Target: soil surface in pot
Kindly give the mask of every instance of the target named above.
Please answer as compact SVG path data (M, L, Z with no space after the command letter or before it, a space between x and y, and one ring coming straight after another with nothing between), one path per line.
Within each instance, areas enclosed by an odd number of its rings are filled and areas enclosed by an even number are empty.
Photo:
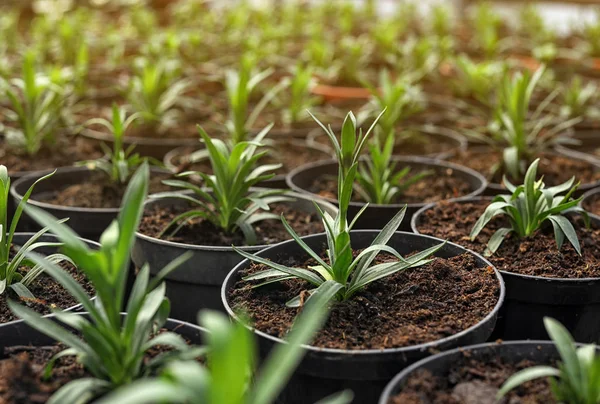
M547 154L542 156L538 168L538 176L544 176L544 182L549 186L557 185L567 181L574 176L583 184L591 183L600 180L600 170L595 166L585 161L571 158L564 156ZM503 173L500 169L492 174L491 169L502 162L502 158L501 153L493 151L485 152L467 150L449 159L449 161L468 167L483 174L491 183L502 183ZM518 183L522 183L523 179L511 181L513 184Z
M101 172L97 172L92 174L88 182L80 184L73 184L53 192L34 195L33 199L54 205L83 208L119 208L126 189L126 185L121 185L113 184L105 173ZM171 175L166 174L153 174L149 186L149 193L154 193L167 191L171 188L161 183L163 180L168 179Z
M491 312L498 301L500 290L493 268L478 268L473 255L465 254L448 259L437 258L422 267L407 270L374 282L347 301L335 303L324 327L317 335L311 345L318 347L350 350L395 348L416 345L448 337L475 325ZM314 287L301 280L295 279L272 284L258 288L253 288L254 282L239 280L229 292L229 300L234 310L246 312L255 328L280 339L286 335L299 312L298 308L289 308L284 303L300 294L307 297L307 292ZM304 268L317 265L316 261L290 258L280 262L288 266ZM253 265L240 274L244 276L266 268L262 265ZM379 263L394 261L394 257L381 253L374 262Z
M454 175L454 170L447 168L432 168L432 174L425 177L411 186L393 201L393 203L429 203L463 196L468 194L473 191L471 185L466 181ZM325 175L317 177L308 189L309 192L313 193L325 198L333 199L337 199L337 178L330 175ZM352 198L353 202L365 202L363 198L355 191ZM419 169L412 169L406 178L409 178L425 170ZM400 169L403 167L399 164L396 168Z
M35 156L17 155L13 150L9 149L5 143L0 140L0 160L8 169L10 174L29 171L45 170L60 167L69 166L76 162L100 157L102 153L94 148L90 142L84 139L72 137L70 138L62 137L57 140L56 146L51 148L43 148Z
M600 229L592 223L591 229L587 229L580 218L572 218L582 249L582 256L578 255L574 248L566 240L560 252L557 248L551 225L546 226L529 238L521 240L512 234L506 238L494 255L487 257L497 269L520 274L553 278L587 278L600 277L600 251L597 247L600 243ZM418 228L420 233L445 239L482 254L488 241L495 231L501 227L509 227L508 218L496 216L482 231L474 241L470 241L469 234L477 220L483 213L490 201L460 202L443 202L426 211L420 217Z
M65 345L59 344L44 346L19 346L5 347L0 354L0 403L7 404L43 404L62 386L74 380L92 376L76 360L74 356L67 356L58 359L53 367L49 379L44 378L44 369L49 360L55 355L65 349ZM145 355L145 361L149 361L161 353L171 351L168 347L161 345L148 350Z
M277 174L285 174L302 165L311 162L315 162L332 158L328 154L287 141L275 144L275 149L271 151L259 161L259 165L274 164L280 164L283 166L274 171ZM172 162L176 167L176 172L192 171L212 174L212 167L208 158L193 163L184 155L174 157ZM195 150L188 150L189 154Z
M513 362L494 356L493 351L486 352L482 358L475 359L470 357L469 352L465 351L461 360L454 364L447 374L439 375L433 375L430 371L422 369L414 373L409 379L400 393L390 398L387 404L496 404L495 395L506 380L515 373L521 370L538 364L526 359ZM557 403L552 395L549 384L546 378L541 378L525 383L512 391L499 403L512 404Z
M243 233L239 230L231 235L217 228L210 222L202 218L195 218L184 225L174 236L164 235L162 239L170 241L188 244L210 246L229 246L233 245L240 246L245 245ZM317 213L309 213L295 209L285 204L277 204L272 206L272 212L278 216L283 215L292 228L301 236L309 235L324 232L324 227ZM156 238L171 222L176 216L191 209L184 206L155 206L146 209L139 228L140 233ZM279 219L271 219L255 223L254 227L257 237L257 245L266 245L278 243L291 238Z
M0 324L18 319L9 308L7 303L8 299L17 300L22 304L41 314L50 314L54 308L66 309L80 303L74 297L49 275L43 273L28 287L36 299L21 298L9 288L6 293L0 294ZM58 265L78 282L91 297L94 293L92 286L87 280L85 276L80 272L71 264L67 262L62 262ZM21 266L18 271L24 276L29 268L25 266ZM13 247L11 255L17 254Z

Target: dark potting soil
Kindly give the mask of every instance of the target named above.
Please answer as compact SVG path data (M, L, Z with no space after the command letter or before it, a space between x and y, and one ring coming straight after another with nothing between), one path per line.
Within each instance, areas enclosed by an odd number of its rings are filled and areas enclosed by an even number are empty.
M317 334L311 345L318 347L350 350L381 349L410 346L438 340L455 334L476 324L492 311L498 300L500 288L493 269L477 267L474 257L467 253L449 259L437 258L422 267L407 270L374 282L347 301L334 303L324 328ZM300 294L305 294L312 286L303 281L294 279L253 289L254 282L239 280L229 292L229 297L232 307L247 314L255 328L273 336L284 338L301 309L286 307L285 302ZM310 265L316 265L316 261L290 258L282 264L305 268ZM264 265L254 265L243 271L242 276L266 269ZM389 262L396 259L386 254L379 254L376 263Z
M588 162L563 156L547 154L541 157L538 169L538 176L543 176L546 185L551 186L557 185L565 182L569 180L574 176L583 184L589 183L600 180L600 170L595 166ZM493 151L485 152L467 150L449 159L452 162L466 166L479 172L487 178L491 183L501 183L503 174L502 170L491 171L493 167L501 163L502 160L501 153ZM517 180L510 182L517 183L522 183L522 178L520 182Z
M306 163L329 159L331 156L325 152L305 147L289 141L285 141L276 144L274 148L259 161L260 165L273 164L280 164L283 166L274 171L277 174L285 174L298 167ZM172 162L176 167L176 172L193 171L212 174L212 168L208 158L193 163L189 162L185 155L174 157ZM195 151L190 149L187 153Z
M462 179L454 175L454 170L447 168L435 168L433 174L425 177L416 183L410 186L406 191L396 198L393 203L428 203L455 198L466 195L473 191L469 183ZM324 198L337 199L337 178L332 176L322 176L316 178L307 190ZM355 202L365 202L357 192L354 192L352 199ZM423 171L414 169L410 171L409 178Z
M116 208L120 207L127 185L119 185L111 183L107 175L101 171L93 174L88 182L81 184L77 184L69 185L56 191L38 196L34 195L33 199L55 205L84 208ZM168 191L171 187L162 184L162 181L169 178L170 174L153 174L150 180L149 189L149 194L154 193Z
M20 298L12 289L8 289L7 293L0 294L0 324L15 320L17 319L8 306L7 299L17 300L22 304L41 314L50 314L53 308L66 309L79 303L74 297L49 275L43 273L28 287L36 299L30 299ZM87 280L85 276L80 272L71 264L67 262L62 262L58 265L67 272L81 285L90 296L94 294L92 286ZM21 274L25 274L29 268L22 266L18 269Z
M198 245L218 246L245 245L243 233L239 231L229 235L201 217L188 222L175 236L164 235L162 239L175 242ZM139 228L140 233L156 238L176 216L190 209L184 206L155 206L146 209ZM294 209L286 204L272 205L272 212L278 216L284 215L291 227L301 236L324 232L324 227L317 213L308 213ZM259 221L253 225L257 235L257 245L263 245L274 244L291 238L279 219Z
M559 252L551 226L544 227L528 239L521 240L512 234L506 238L494 255L488 258L497 269L520 274L553 278L585 278L600 277L600 251L597 247L600 243L600 229L595 224L588 230L580 218L572 218L582 249L582 256L578 255L574 248L566 240ZM490 201L478 201L476 202L443 202L426 211L420 217L418 228L420 233L446 239L476 252L483 253L488 240L498 228L509 226L506 217L495 217L482 231L474 241L470 241L469 234L475 223L484 211Z
M101 156L101 152L95 149L91 143L84 139L72 136L68 137L60 137L54 147L41 149L35 156L21 155L16 154L13 150L9 149L5 143L0 140L0 162L8 168L9 174L30 171L45 170L60 167L69 166L78 161L97 158Z
M520 370L537 365L530 360L524 359L516 363L508 361L493 355L493 350L478 359L471 358L468 351L465 351L461 360L452 366L447 374L439 375L433 375L429 370L421 369L411 376L400 393L390 398L387 404L521 404L556 403L546 377L530 381L513 390L501 401L496 401L495 397L499 389L508 378Z
M583 201L583 208L590 213L597 214L595 215L600 215L600 194L596 194L592 196Z
M3 351L0 356L0 404L44 404L62 386L74 380L91 376L73 356L66 356L58 359L53 367L49 379L43 377L46 364L55 355L65 349L65 345L59 344L44 346L20 346L4 347ZM148 361L162 353L170 351L170 347L159 345L147 351L144 359Z

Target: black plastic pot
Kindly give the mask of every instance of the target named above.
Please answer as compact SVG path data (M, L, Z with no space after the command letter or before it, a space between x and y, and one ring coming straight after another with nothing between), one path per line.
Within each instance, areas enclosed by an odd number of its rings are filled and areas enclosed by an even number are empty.
M171 317L187 321L195 321L198 310L205 308L224 311L221 301L220 294L221 287L226 276L233 267L243 260L242 256L237 253L229 246L204 246L180 243L157 239L137 232L135 244L132 251L132 260L138 268L148 262L151 273L155 274L173 260L188 251L193 251L193 257L173 272L166 278L167 294L171 302ZM311 199L305 196L290 193L297 201L289 203L296 208L311 213L317 212ZM147 200L146 206L187 205L184 200L173 198ZM325 211L333 215L337 212L336 208L329 203L319 201L319 206ZM253 253L265 249L267 245L240 247L242 250Z
M290 143L297 147L305 147L312 151L312 155L319 156L324 160L329 160L332 156L331 150L321 144L308 145L304 140L298 139L286 139L280 143ZM166 168L172 172L177 172L177 165L175 162L177 158L183 158L191 151L200 149L198 147L194 148L186 147L179 147L168 152L164 157L163 162ZM272 178L259 184L258 186L276 189L283 189L287 188L286 177L287 174L278 174ZM192 179L200 183L202 179L198 176L191 176ZM274 138L276 143L278 138Z
M500 271L506 285L506 300L500 312L497 324L492 337L507 340L540 339L549 339L543 324L543 317L548 316L554 318L562 323L578 342L600 342L600 282L600 278L584 278L580 279L550 278L518 274L505 271ZM417 211L411 221L412 230L419 235L420 219L425 211L431 208L435 205L431 204ZM481 200L481 197L457 202L464 203ZM599 225L600 219L590 218Z
M85 167L65 167L58 169L53 176L37 184L27 204L38 207L53 215L59 219L68 218L67 224L78 234L82 237L97 240L102 233L118 215L120 208L85 208L54 205L36 199L54 192L59 188L88 181L93 171ZM18 204L24 194L35 181L51 171L36 172L13 183L10 191L13 203ZM40 226L23 213L18 228L28 231L39 231ZM169 173L165 170L152 168L151 173Z
M465 180L471 187L471 192L463 196L448 200L461 200L480 195L484 192L487 182L483 176L471 169L443 161L418 157L394 157L393 161L398 164L398 167L409 166L415 169L422 169L439 168L452 170L454 175ZM315 199L325 200L337 206L338 200L326 198L308 191L315 179L322 176L337 176L338 170L338 163L334 160L306 164L292 171L286 178L288 185L293 191L307 195ZM372 204L364 211L356 223L354 229L382 229L405 204L398 203L389 205ZM406 215L399 229L410 231L410 219L414 213L428 203L408 203ZM364 207L365 203L361 202L351 202L348 211L348 220L352 220L359 211Z
M467 145L467 140L457 132L448 128L427 124L410 128L419 131L422 135L427 137L429 142L443 142L447 143L451 146L445 150L435 153L422 155L412 154L414 156L441 159L446 159L451 156L466 149ZM318 145L322 147L326 147L330 150L330 154L335 154L330 145L329 139L322 129L312 130L308 135L307 142L310 145ZM394 150L395 154L402 149L401 144L395 146ZM398 154L403 155L403 153Z
M20 246L26 243L35 233L26 233L16 232L13 237L13 244ZM46 255L56 253L58 249L55 247L42 247L35 250L37 252L41 254ZM55 235L49 234L43 234L38 240L38 242L57 242L58 240ZM99 248L99 244L95 242L90 240L82 239L89 247L95 249ZM82 307L81 303L73 306L63 309L63 311L80 311ZM11 324L20 322L23 320L15 320L5 323L0 323L0 327ZM67 294L70 293L66 291L63 293Z
M518 363L524 360L528 360L541 365L550 365L560 357L553 342L547 341L514 341L516 342L493 343L483 344L460 348L437 354L422 360L406 368L400 373L388 384L379 400L379 404L388 404L391 398L400 393L408 381L417 371L426 370L439 377L448 376L450 369L468 354L469 360L480 360L484 361L488 358L493 356L501 358L508 363Z
M494 309L479 323L459 333L443 339L419 345L391 349L351 350L329 349L306 346L306 355L280 398L282 403L305 403L314 402L332 393L345 389L352 389L355 394L355 403L371 403L376 401L385 385L394 375L407 366L437 351L456 347L484 342L490 335L494 327L498 312L504 300L504 284L501 275L495 271L500 287L500 296ZM388 244L404 255L436 245L442 241L432 237L403 232L396 232ZM291 240L261 251L256 255L273 260L292 257L299 260L307 257L306 253L295 241ZM239 321L237 314L232 309L228 296L231 289L240 279L240 272L250 265L249 260L244 260L229 273L222 288L222 301L230 316ZM437 252L436 256L449 258L466 252L474 255L479 267L493 267L489 262L480 256L452 243L447 243ZM352 247L359 250L368 247L380 232L371 230L351 231ZM258 338L262 358L277 344L283 341L256 329L252 329ZM323 233L302 238L308 246L318 251L326 249L326 237Z

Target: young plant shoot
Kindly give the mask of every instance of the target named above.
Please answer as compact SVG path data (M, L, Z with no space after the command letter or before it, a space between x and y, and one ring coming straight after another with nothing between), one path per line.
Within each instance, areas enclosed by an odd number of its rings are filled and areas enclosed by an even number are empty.
M207 352L207 363L205 367L196 361L180 361L169 364L158 378L141 380L131 385L127 386L100 400L97 404L143 404L156 401L162 402L196 404L272 404L286 384L305 352L301 345L308 343L326 319L328 302L335 293L335 289L331 287L318 294L314 294L308 299L302 312L298 317L284 344L277 344L260 369L256 371L256 377L252 383L250 377L256 364L255 354L257 347L249 329L240 322L233 323L220 313L204 311L199 314L199 324L208 331ZM352 392L346 391L321 401L320 404L344 404L352 401ZM330 287L333 281L329 281Z
M23 60L22 78L16 78L8 82L0 78L0 88L9 102L10 107L2 110L9 122L14 122L14 126L8 125L4 128L6 132L6 140L11 148L17 152L33 156L40 150L44 143L53 143L61 121L61 109L65 103L66 98L65 91L58 83L54 82L48 76L35 72L35 61L36 55L32 52L27 52Z
M102 147L105 153L103 157L93 160L81 162L80 165L84 165L93 170L100 170L108 175L112 183L123 185L127 184L132 175L135 171L142 163L150 161L154 165L161 166L160 162L156 161L147 157L142 157L138 154L133 152L135 143L123 150L123 139L128 128L134 121L140 117L139 114L134 114L127 117L125 109L113 104L112 109L112 121L102 118L89 119L86 123L88 125L98 124L104 126L113 136L113 150L102 143Z
M125 301L126 283L130 265L130 253L143 209L143 203L147 193L149 172L148 166L144 163L132 178L123 200L118 218L105 230L100 239L100 250L90 249L69 227L57 221L52 215L33 207L26 208L26 212L40 224L48 227L62 242L62 249L91 282L97 295L95 303L74 279L53 262L36 254L29 254L27 258L41 267L75 297L88 313L87 317L67 312L56 312L55 316L59 321L76 330L77 334L23 306L9 301L10 309L32 327L68 347L55 356L47 365L46 372L48 377L55 360L67 356L76 356L90 376L76 379L60 388L48 402L54 404L78 402L85 403L120 386L126 385L159 369L169 360L180 358L193 359L202 353L200 349L190 348L180 336L171 332L158 333L168 316L169 304L165 297L165 286L162 279L190 256L185 255L172 262L150 281L149 266L145 265L137 276L129 299ZM159 345L172 347L171 352L159 354L148 361L144 356L147 351ZM120 314L125 307L127 314Z
M8 218L8 208L10 184L7 168L0 164L0 296L10 289L20 297L33 299L35 297L28 288L33 281L43 272L44 268L31 262L28 258L28 254L39 248L50 247L57 247L61 243L51 242L43 242L37 241L50 230L46 227L40 230L19 247L12 245L16 229L25 206L36 184L52 176L54 172L46 175L37 180L27 191L19 203L12 217ZM51 262L58 263L65 260L70 261L64 254L51 254L45 258ZM17 270L25 265L30 268L24 276ZM11 257L12 248L17 248L16 254Z
M549 366L535 366L524 369L510 377L503 385L496 396L498 400L505 396L508 392L529 381L541 378L548 378L552 392L556 402L568 404L595 404L600 402L600 357L597 353L597 348L595 344L591 344L578 347L566 328L556 320L546 317L544 323L546 330L555 344L557 350L560 355L561 361L557 368Z
M539 230L544 222L548 221L552 224L558 248L560 250L566 238L580 255L581 250L575 229L565 214L570 213L580 213L583 217L587 224L589 220L587 213L578 205L582 198L573 199L572 196L579 184L575 184L575 178L554 187L546 188L543 179L536 180L537 170L540 159L536 159L527 170L523 184L518 186L512 185L505 176L504 183L512 194L496 196L473 227L470 236L473 241L481 231L490 221L494 217L501 215L507 216L511 227L499 228L489 240L485 253L488 256L496 252L508 234L514 234L520 238L531 237ZM559 195L567 192L563 196Z
M315 81L313 76L314 72L312 67L308 65L306 67L299 63L293 71L291 77L286 79L289 86L289 98L283 107L283 120L286 125L290 126L304 120L308 117L306 111L313 107L317 102L317 98L311 95L311 89L314 85Z
M309 293L317 293L324 288L328 290L333 287L336 291L335 295L337 300L346 300L370 283L407 269L420 266L429 262L429 257L443 246L441 244L405 258L387 244L401 223L406 211L406 206L399 211L377 236L370 246L353 258L350 232L356 220L368 206L368 204L359 212L351 223L347 222L348 210L358 169L360 156L377 122L373 123L365 134L356 130L356 120L351 111L346 117L343 124L340 143L331 129L327 128L317 120L330 139L335 149L338 162L338 200L339 210L335 219L318 208L326 231L327 243L327 259L323 259L319 253L314 251L302 240L282 217L283 224L292 237L318 264L307 268L292 268L237 249L238 253L250 260L271 268L246 277L247 281L265 281L258 286L289 279L298 278L308 282L314 287ZM378 254L383 252L395 256L397 261L379 264L372 264ZM286 303L291 307L298 307L303 303L300 295Z
M248 245L256 244L257 239L254 224L267 219L278 219L278 216L268 212L271 204L293 200L284 195L284 190L250 190L253 186L274 176L273 171L279 168L280 164L257 165L258 161L268 152L258 152L262 141L272 126L272 124L262 131L251 141L243 141L231 146L218 139L211 139L200 126L199 132L205 144L214 175L210 175L200 172L185 172L178 175L182 177L196 175L201 177L207 190L181 180L165 180L164 184L190 191L193 195L177 192L165 192L153 196L159 198L178 198L186 201L194 208L177 216L160 234L168 233L174 236L190 219L201 218L210 221L217 229L221 229L229 234L241 229Z

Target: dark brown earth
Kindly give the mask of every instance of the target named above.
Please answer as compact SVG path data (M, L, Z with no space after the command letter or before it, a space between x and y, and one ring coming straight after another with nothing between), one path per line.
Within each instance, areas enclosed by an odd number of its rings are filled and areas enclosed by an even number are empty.
M393 203L427 203L460 197L468 194L473 191L469 183L462 179L455 176L452 169L439 168L435 170L433 174L425 177L416 183L410 186L402 195L398 196ZM322 176L316 178L307 191L317 194L322 197L332 199L337 199L337 178L330 176ZM355 202L366 202L355 192L352 199ZM421 172L421 170L412 169L408 178Z
M197 218L188 223L174 236L165 235L162 239L188 244L218 246L245 245L243 233L239 231L232 234L228 234L217 228L210 222L202 218ZM272 207L272 212L279 216L283 214L290 225L300 236L320 233L325 230L318 214L299 211L285 204L277 204ZM155 206L146 209L138 231L152 237L157 237L177 215L190 209L182 206L161 207ZM271 219L259 222L254 225L257 236L257 245L263 245L274 244L291 238L280 220Z
M548 154L542 156L538 168L538 176L543 176L547 186L552 186L561 184L569 180L574 176L583 184L589 183L600 180L600 169L586 161L574 159L568 157ZM501 183L503 174L502 170L491 171L493 167L501 163L501 153L493 151L484 152L468 150L448 159L452 162L466 166L479 172L487 178L491 183ZM517 183L522 183L522 179L518 179L510 182Z
M449 370L448 374L434 376L431 372L424 370L418 371L410 377L401 393L396 395L389 400L387 404L496 404L495 396L498 390L507 379L515 373L523 369L537 365L529 360L522 360L517 363L506 361L489 353L480 359L473 359L465 352L464 357ZM499 404L521 404L556 403L551 392L549 384L546 378L541 378L526 383L511 391Z
M105 173L101 172L93 173L88 182L81 184L75 184L67 186L48 195L44 198L38 197L34 195L32 199L56 205L83 208L118 208L121 204L127 186L123 185L113 184ZM171 176L168 174L154 174L150 180L149 189L149 194L154 193L167 191L171 188L161 182Z
M42 273L28 288L36 298L35 300L25 299L21 299L9 288L7 293L0 294L0 324L15 320L17 319L9 308L7 303L7 299L20 300L20 303L32 309L41 314L49 314L55 308L65 309L80 304L76 299L49 275ZM71 264L67 262L63 262L58 265L73 277L86 291L91 297L94 292L91 284L87 281L86 277ZM25 274L28 269L26 266L21 266L18 272Z
M421 267L401 272L372 283L347 301L334 303L324 328L317 334L311 345L318 347L350 350L377 349L411 346L441 339L455 334L476 324L492 311L498 300L500 288L492 268L478 268L472 255L465 254L448 259L435 258L432 262ZM228 293L231 307L247 314L257 329L282 339L290 329L300 309L285 307L285 302L300 294L306 294L312 287L304 281L296 279L268 285L260 288L253 288L253 282L239 280ZM280 263L304 268L317 263L311 259L298 261L291 257ZM254 265L242 272L243 276L265 269L264 265ZM393 258L382 254L376 259L376 263L388 262Z
M600 251L597 247L600 243L600 229L597 224L587 229L579 217L574 223L582 249L582 256L578 255L574 248L566 240L560 252L557 248L551 225L544 227L528 239L522 240L513 235L508 236L494 255L488 258L497 269L520 274L556 278L581 278L600 277ZM469 234L476 221L481 216L489 201L463 203L457 202L444 202L426 211L420 218L418 229L420 233L434 236L454 242L482 254L488 241L497 228L509 226L505 217L495 217L474 241L470 241Z

